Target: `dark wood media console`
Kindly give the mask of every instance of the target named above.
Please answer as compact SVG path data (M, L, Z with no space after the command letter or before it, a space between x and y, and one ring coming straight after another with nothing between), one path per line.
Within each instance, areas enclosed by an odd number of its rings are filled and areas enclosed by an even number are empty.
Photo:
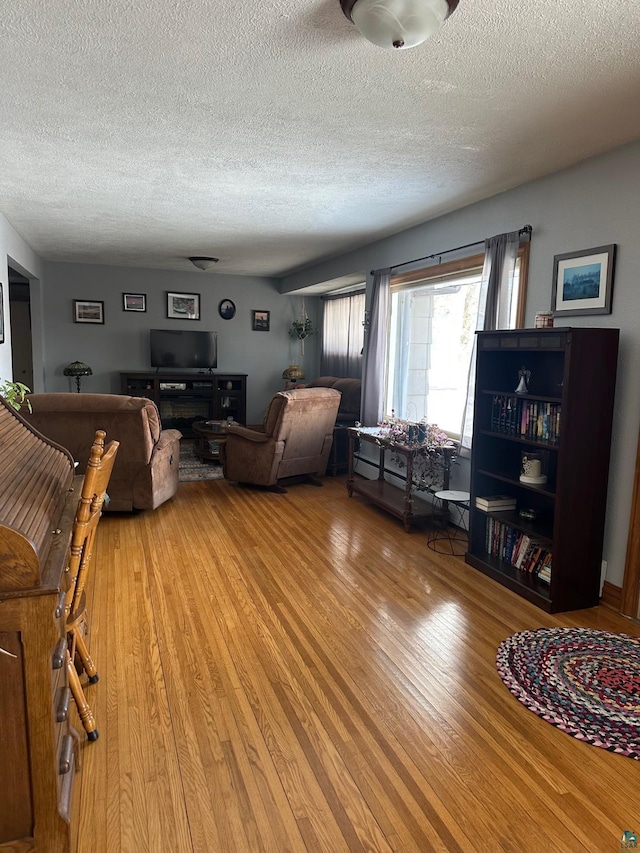
M121 393L132 396L143 396L152 399L158 407L163 429L178 428L187 437L193 437L192 424L197 421L232 419L241 424L246 424L246 389L247 375L215 372L210 373L149 371L145 372L120 372Z

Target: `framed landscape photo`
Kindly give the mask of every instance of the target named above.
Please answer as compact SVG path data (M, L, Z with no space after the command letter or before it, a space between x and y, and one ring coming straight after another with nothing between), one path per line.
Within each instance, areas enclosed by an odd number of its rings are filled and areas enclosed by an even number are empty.
M586 314L610 314L612 309L612 296L616 243L591 249L568 253L554 256L554 261L551 310L555 316Z
M252 329L255 331L269 331L270 327L270 311L254 310L252 313Z
M190 293L167 292L167 317L171 319L200 320L200 294Z
M146 294L123 293L123 311L146 312Z
M73 300L73 322L79 323L104 324L104 302L91 300Z

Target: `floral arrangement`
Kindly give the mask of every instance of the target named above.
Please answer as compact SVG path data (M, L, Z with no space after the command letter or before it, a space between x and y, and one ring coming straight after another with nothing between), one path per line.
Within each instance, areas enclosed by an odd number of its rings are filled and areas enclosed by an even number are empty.
M454 452L458 445L436 424L430 424L423 420L417 423L393 417L377 424L380 429L380 439L387 441L392 445L399 444L416 448L418 452L413 456L412 475L412 486L418 490L433 492L443 481L445 468L455 456L455 451L449 458L447 462L443 453L438 451L442 448L451 448ZM406 461L402 453L391 457L400 470L406 467Z
M388 420L377 423L385 433L385 437L392 443L424 446L428 448L434 447L455 447L456 443L436 424L430 424L423 420L417 423L392 417Z

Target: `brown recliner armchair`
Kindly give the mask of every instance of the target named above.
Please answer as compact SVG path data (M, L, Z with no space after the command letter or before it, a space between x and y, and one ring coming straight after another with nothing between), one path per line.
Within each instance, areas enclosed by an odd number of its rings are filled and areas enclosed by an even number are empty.
M341 398L339 391L326 388L310 388L276 393L266 412L262 432L235 425L229 428L226 443L220 447L225 478L237 482L270 487L274 490L286 491L282 485L302 479L321 485L314 477L324 475L333 439L333 430Z
M173 429L162 430L158 410L154 402L148 398L109 394L73 393L36 393L28 395L32 411L23 406L20 414L44 435L69 450L78 465L77 473L84 474L97 428L105 430L109 438L121 442L108 488L109 501L103 509L113 511L124 511L154 509L174 495L178 487L178 470L181 432Z

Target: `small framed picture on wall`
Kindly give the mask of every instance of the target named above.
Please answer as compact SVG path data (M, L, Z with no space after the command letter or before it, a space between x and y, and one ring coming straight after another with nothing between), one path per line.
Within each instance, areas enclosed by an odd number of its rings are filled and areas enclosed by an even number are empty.
M73 322L79 323L104 324L104 301L82 300L73 300Z
M270 311L254 310L252 313L252 329L255 331L269 331L270 327Z
M123 311L146 312L146 294L123 293Z
M229 299L224 299L219 303L218 310L219 314L221 318L227 320L231 319L235 316L236 312L236 307L233 301Z
M167 292L167 317L171 319L200 320L200 294L192 293Z
M554 256L552 287L552 301L551 310L555 316L610 314L612 310L612 297L616 244L611 244L590 249L566 253Z

